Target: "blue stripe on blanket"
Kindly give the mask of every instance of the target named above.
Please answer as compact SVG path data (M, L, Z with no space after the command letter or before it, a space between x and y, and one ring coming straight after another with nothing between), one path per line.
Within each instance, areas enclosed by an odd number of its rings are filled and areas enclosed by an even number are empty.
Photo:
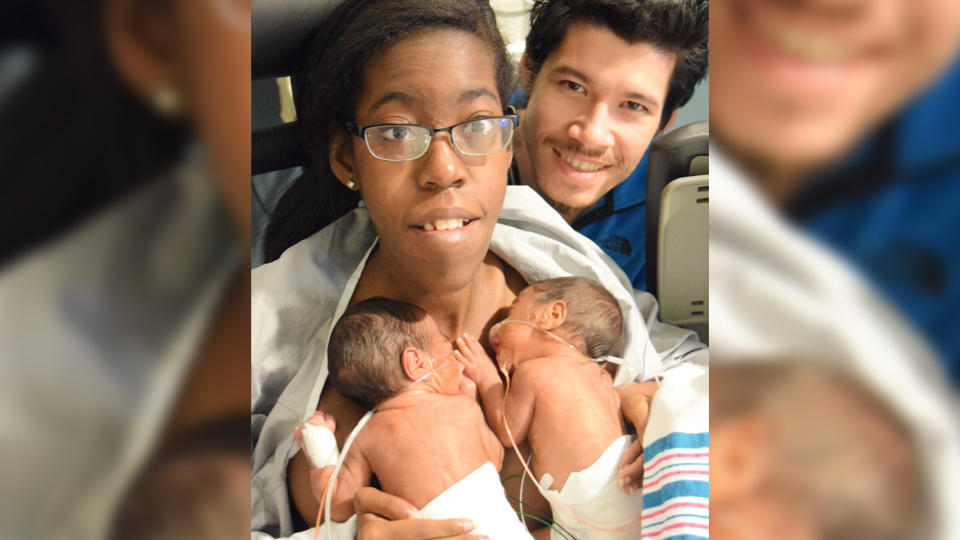
M643 495L643 509L650 509L661 505L669 499L680 497L698 497L709 498L709 485L707 481L685 480L679 480L677 481L668 483L652 493Z
M680 448L695 449L707 448L709 445L709 432L691 433L673 432L653 442L644 448L644 461L648 462L664 451Z
M683 534L685 535L677 535L660 539L662 540L708 540L708 537L696 535Z

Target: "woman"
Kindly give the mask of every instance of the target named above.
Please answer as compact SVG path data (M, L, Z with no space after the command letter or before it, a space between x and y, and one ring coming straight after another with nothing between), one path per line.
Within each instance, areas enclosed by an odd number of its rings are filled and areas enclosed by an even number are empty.
M331 23L317 32L308 46L314 53L299 76L298 108L313 155L312 184L297 191L301 217L317 211L319 196L346 201L339 212L349 211L351 193L360 194L366 207L351 212L285 251L278 261L256 269L253 280L253 421L255 427L253 529L275 535L288 535L295 529L291 514L315 515L317 504L310 493L305 462L292 439L292 428L318 408L336 416L340 443L364 411L323 386L326 378L326 344L332 325L348 305L377 295L414 303L431 314L447 337L466 333L481 337L529 280L572 274L597 279L613 292L625 314L624 366L617 375L618 384L653 375L661 369L626 279L594 244L577 234L529 188L506 188L513 118L506 117L469 124L471 120L503 116L503 99L511 85L511 69L491 11L485 2L392 0L379 2L346 2L332 16ZM458 520L428 522L409 518L386 523L376 515L394 519L412 516L410 504L371 489L358 494L360 536L432 538L455 536L470 530ZM678 354L700 348L686 331L664 332L664 343ZM632 400L623 399L630 421L641 422ZM442 128L447 132L417 135L412 125ZM288 472L296 510L288 502L286 485Z

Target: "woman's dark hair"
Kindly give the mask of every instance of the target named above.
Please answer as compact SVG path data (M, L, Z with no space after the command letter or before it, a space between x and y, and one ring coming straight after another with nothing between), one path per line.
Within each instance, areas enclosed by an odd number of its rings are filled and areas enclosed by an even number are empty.
M359 195L343 186L335 177L329 165L328 150L334 130L344 130L340 122L353 119L356 103L364 81L366 66L374 55L401 40L427 29L457 29L476 35L488 44L495 61L497 86L501 100L512 90L514 74L493 12L485 0L347 0L340 5L321 26L314 30L305 40L303 61L294 79L294 96L299 121L311 161L302 174L283 195L276 208L264 239L264 260L268 262L276 259L289 247L325 227L358 206ZM438 49L445 44L436 43Z
M676 55L676 63L670 81L667 95L661 115L660 128L664 127L674 110L686 104L692 96L696 85L706 76L708 65L708 0L537 0L531 11L531 28L526 39L525 53L530 62L531 82L547 58L561 43L570 25L577 22L584 22L607 29L629 43L647 43Z
M114 70L103 39L105 1L62 2L36 0L4 4L0 11L0 53L4 58L14 50L21 50L30 68L16 86L8 86L0 97L0 238L0 266L34 246L64 233L178 162L189 139L190 132L184 124L161 117L128 89ZM148 9L161 9L166 2L143 2Z
M430 337L423 325L429 315L419 307L405 302L379 297L375 297L358 303L348 308L335 325L328 344L328 363L330 383L343 395L363 405L369 410L396 394L405 387L405 377L401 364L402 353L408 347L414 347L431 355L434 351Z

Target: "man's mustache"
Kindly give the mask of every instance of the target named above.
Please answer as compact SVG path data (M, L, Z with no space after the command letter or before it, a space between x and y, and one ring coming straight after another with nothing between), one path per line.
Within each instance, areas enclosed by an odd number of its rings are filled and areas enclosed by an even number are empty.
M562 154L573 155L597 161L601 163L605 166L618 166L623 162L622 157L611 155L610 149L591 149L576 141L568 139L564 140L559 140L547 137L544 141Z

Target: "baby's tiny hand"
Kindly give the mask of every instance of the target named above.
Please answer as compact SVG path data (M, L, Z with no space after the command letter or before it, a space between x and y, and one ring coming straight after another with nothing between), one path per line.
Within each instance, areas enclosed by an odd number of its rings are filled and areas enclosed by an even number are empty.
M454 353L456 360L464 367L464 375L479 386L490 376L497 377L496 372L496 368L493 362L476 339L465 333L456 339L457 349Z
M311 424L320 427L325 427L333 433L335 433L336 425L336 421L334 417L321 411L317 411L302 424L299 425L294 428L294 436L296 441L302 445L303 443L303 432L304 424Z
M318 411L303 423L294 428L294 438L306 454L312 467L322 467L337 461L338 453L337 442L335 438L336 421L333 416Z

